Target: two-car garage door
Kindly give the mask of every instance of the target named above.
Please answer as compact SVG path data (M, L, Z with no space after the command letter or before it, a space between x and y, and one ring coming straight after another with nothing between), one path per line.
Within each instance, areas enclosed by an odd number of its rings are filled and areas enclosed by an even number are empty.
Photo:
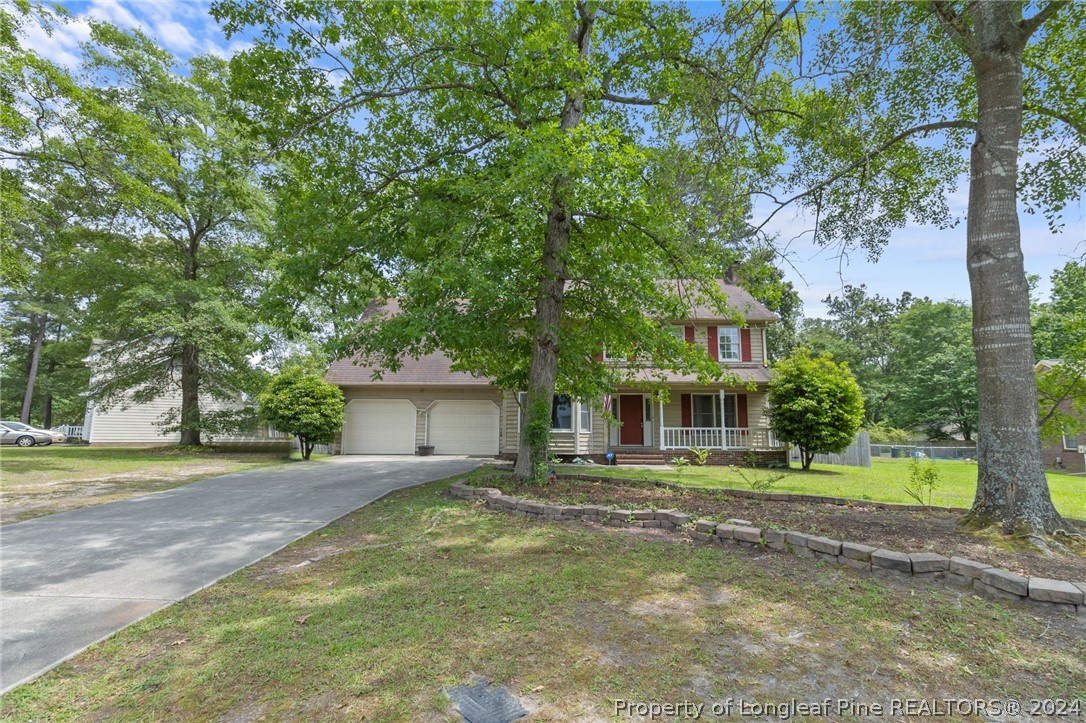
M499 413L497 405L487 400L439 400L430 405L428 412L420 413L410 400L356 399L348 403L342 438L343 453L348 454L413 454L416 446L416 418L424 427L420 430L437 454L468 455L497 455L499 442Z

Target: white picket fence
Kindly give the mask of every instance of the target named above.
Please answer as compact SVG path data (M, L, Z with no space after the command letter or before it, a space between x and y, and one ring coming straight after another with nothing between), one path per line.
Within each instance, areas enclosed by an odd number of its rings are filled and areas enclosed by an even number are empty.
M81 425L63 425L53 428L49 431L62 433L69 439L83 439L83 435L84 427Z
M853 442L842 454L816 454L813 461L819 464L842 465L864 467L872 467L869 434L865 431L861 431L856 436ZM802 463L800 451L796 446L789 449L789 458L790 462Z

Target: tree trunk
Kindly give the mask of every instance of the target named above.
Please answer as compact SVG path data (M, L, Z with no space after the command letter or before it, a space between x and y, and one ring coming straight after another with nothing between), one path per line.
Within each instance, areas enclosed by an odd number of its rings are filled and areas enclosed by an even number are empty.
M29 424L34 392L42 350L46 333L47 315L33 315L32 318L38 322L33 342L26 386L23 397L20 415L20 421L24 424Z
M190 342L182 345L181 377L180 444L184 446L201 446L199 395L199 352L195 345Z
M542 271L535 303L534 326L527 395L526 423L522 432L514 472L519 479L534 478L537 465L546 462L550 435L552 401L555 389L560 351L560 326L562 318L567 270L567 256L571 231L571 211L566 204L566 191L571 181L566 175L554 178L542 253ZM560 130L567 132L580 124L584 113L584 92L578 77L574 89L568 92L560 120ZM570 40L577 48L582 61L587 60L590 50L590 41L594 12L578 2L579 23L570 33Z
M973 339L978 371L979 425L977 430L978 484L974 505L964 521L972 527L1000 523L1005 533L1037 535L1065 528L1051 501L1041 455L1037 394L1031 334L1029 295L1023 260L1017 205L1017 165L1022 122L1023 88L1022 55L1024 39L1016 21L1014 3L987 2L974 5L975 49L972 56L978 96L978 126L971 157L967 242L967 257L973 307Z
M44 429L50 429L52 426L52 407L53 399L51 395L46 395L43 400L43 420L42 424Z

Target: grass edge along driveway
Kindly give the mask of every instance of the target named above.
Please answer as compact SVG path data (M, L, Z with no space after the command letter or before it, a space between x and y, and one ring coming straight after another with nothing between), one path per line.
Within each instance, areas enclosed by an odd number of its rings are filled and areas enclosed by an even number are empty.
M208 449L193 450L174 447L128 447L50 446L24 449L3 448L0 452L0 517L7 524L65 511L163 491L204 479L234 472L286 464L291 461L285 450L255 452Z

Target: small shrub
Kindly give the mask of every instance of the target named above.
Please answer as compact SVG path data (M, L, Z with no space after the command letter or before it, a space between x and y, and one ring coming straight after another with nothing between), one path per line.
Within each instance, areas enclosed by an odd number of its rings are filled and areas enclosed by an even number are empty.
M910 480L904 488L904 492L923 506L930 507L933 493L939 486L941 481L938 470L932 460L914 457L910 463Z
M760 492L769 492L782 480L792 475L787 471L760 471L756 469L745 471L740 468L735 468L736 473L750 489Z
M711 452L711 448L690 447L689 450L693 458L694 463L698 466L705 466L707 463Z
M676 456L678 457L673 457L670 461L673 466L675 466L680 475L685 467L689 465L689 460L685 457Z

